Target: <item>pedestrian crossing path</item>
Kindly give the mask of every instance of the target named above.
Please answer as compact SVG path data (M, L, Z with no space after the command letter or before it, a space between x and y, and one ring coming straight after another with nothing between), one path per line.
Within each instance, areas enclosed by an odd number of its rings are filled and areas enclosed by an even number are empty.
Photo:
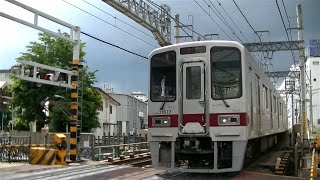
M123 168L127 168L127 166L103 165L80 165L78 166L64 166L63 168L59 168L44 170L36 172L7 174L8 175L3 176L5 180L16 180L20 179L29 180L45 180L62 179L66 180L73 179L77 179L85 177L108 172L118 170Z

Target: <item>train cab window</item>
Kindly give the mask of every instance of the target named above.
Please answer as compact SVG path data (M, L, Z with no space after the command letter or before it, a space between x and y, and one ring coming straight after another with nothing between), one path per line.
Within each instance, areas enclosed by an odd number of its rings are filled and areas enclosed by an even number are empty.
M212 98L216 100L238 98L242 96L242 92L241 61L241 54L239 49L232 47L212 47L210 51L211 73L211 81L212 79L211 88L211 94Z
M166 52L154 55L151 59L151 66L150 89L150 93L151 101L155 102L166 101L171 102L175 101L176 97L176 55L175 51L168 51L170 52Z

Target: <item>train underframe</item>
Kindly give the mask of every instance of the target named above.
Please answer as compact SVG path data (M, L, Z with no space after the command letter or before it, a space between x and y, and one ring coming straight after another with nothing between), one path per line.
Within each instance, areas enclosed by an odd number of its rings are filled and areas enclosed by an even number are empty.
M282 134L276 134L253 139L247 141L212 141L212 137L179 137L174 141L150 141L150 147L152 158L152 164L154 167L167 168L173 170L189 172L197 172L212 173L227 172L240 171L244 165L245 161L249 161L257 157L261 153L266 151L278 143L278 140Z

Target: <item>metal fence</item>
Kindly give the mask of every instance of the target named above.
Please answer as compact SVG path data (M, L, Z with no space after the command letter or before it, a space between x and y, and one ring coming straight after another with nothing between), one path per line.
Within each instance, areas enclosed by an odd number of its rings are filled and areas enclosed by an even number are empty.
M29 136L11 136L7 134L1 134L0 137L0 161L5 162L17 162L28 161L29 159L29 152L31 144L31 137Z
M96 160L99 160L107 154L111 155L113 157L117 157L124 152L129 152L133 151L138 153L142 150L143 152L148 151L148 140L146 134L112 134L108 133L103 136L96 136L92 133L82 133L80 137L79 147L78 151L78 155L84 158ZM46 137L42 134L38 132L14 131L10 131L10 133L4 133L0 134L0 162L12 162L16 161L20 162L24 161L29 162L29 153L31 147L49 147L54 148L54 143L53 139L54 133L49 133ZM69 152L70 146L69 142L70 134L68 133L62 133L66 135L67 148L67 152Z
M126 144L142 142L146 142L148 141L147 136L147 134L139 134L133 133L132 135L123 133L124 134L118 134L112 133L114 134L107 133L106 135L105 132L103 136L95 136L95 146L115 145Z

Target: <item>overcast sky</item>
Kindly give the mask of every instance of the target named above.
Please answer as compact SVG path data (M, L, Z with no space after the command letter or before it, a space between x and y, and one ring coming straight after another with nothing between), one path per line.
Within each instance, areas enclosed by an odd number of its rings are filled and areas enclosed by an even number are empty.
M100 0L65 0L74 6L67 3L62 0L23 0L18 1L23 3L69 23L80 27L82 31L119 46L147 57L154 48L159 47L157 43L150 32ZM148 74L149 64L148 60L138 57L102 43L81 34L81 40L87 44L85 50L87 54L85 58L91 71L98 70L97 75L98 82L94 85L101 87L105 84L114 88L114 91L125 93L130 93L134 91L140 91L147 94L148 84ZM193 20L194 30L201 34L206 34L219 33L219 39L230 40L229 36L234 40L238 40L213 12L212 9L217 8L236 34L245 42L244 35L251 43L258 38L253 36L253 31L240 13L232 0L219 0L221 7L216 0L152 0L158 4L166 4L170 6L171 10L171 15L180 14L180 21L185 24L191 24L191 18L187 19L188 15L193 15ZM285 41L287 38L275 0L236 0L237 4L252 26L257 31L262 31L266 30L270 31L270 35L264 33L261 40L266 41ZM37 41L39 31L33 29L7 19L0 17L0 41L0 69L8 69L15 63L15 59L20 56L20 53L25 51L25 47L31 41ZM320 25L317 20L320 16L320 0L283 0L290 20L291 27L296 27L296 4L302 4L304 35L305 40L314 39L320 39ZM0 11L9 14L32 23L33 19L32 14L3 0L0 0ZM276 52L273 61L275 71L288 70L293 61L290 52ZM66 29L56 24L40 19L39 24L56 32L58 28L62 31L67 31ZM286 26L288 28L288 21L283 7L282 0L277 0ZM297 40L297 31L293 29L292 33L293 39ZM76 6L97 17L94 17L74 7ZM100 10L86 3L85 1L89 2L102 10ZM221 26L222 30L215 24L211 18L212 18ZM133 28L121 22L121 20L135 27ZM240 27L241 35L236 26ZM236 24L231 21L229 15ZM103 21L96 19L100 17ZM224 11L222 7L225 9L228 15ZM198 39L195 34L194 39ZM172 22L172 29L174 25Z

